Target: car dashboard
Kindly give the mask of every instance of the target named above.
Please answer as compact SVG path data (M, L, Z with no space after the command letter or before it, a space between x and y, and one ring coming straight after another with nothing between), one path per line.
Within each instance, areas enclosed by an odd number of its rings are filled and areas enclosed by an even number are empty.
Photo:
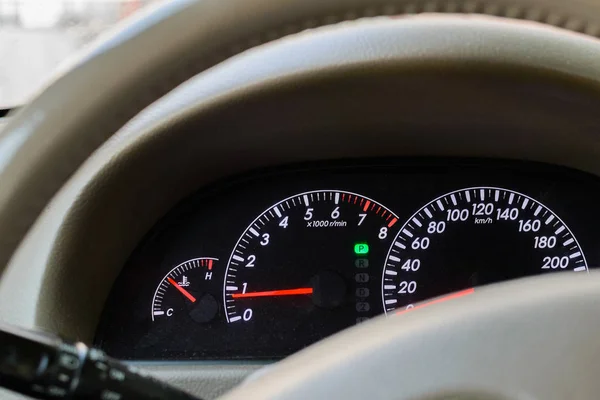
M599 262L594 244L600 239L597 231L586 222L599 217L600 185L597 178L575 170L538 163L480 159L432 158L410 159L389 158L294 164L281 168L259 170L222 180L189 196L162 217L131 254L110 292L96 334L95 343L114 357L131 360L277 360L344 329L382 314L390 318L418 307L427 299L443 300L447 294L467 295L480 286L533 275L561 272L585 274Z
M122 128L120 110L130 102L127 96L115 96L101 105L102 123L81 122L78 132L102 130L114 135L78 167L44 210L4 272L0 285L0 318L12 325L49 331L93 345L201 398L212 399L226 393L267 363L293 355L275 368L305 356L294 353L325 338L309 352L381 323L392 325L441 309L433 306L418 314L410 311L466 295L470 310L491 284L537 275L551 275L591 283L599 261L597 220L600 193L598 63L596 41L574 32L562 36L563 28L487 15L512 9L485 8L485 15L430 15L418 15L368 18L315 27L263 44L263 37L246 50L181 84L139 113ZM171 89L161 72L148 77L139 87ZM106 90L126 81L126 65L117 64L121 81L90 79ZM540 289L529 292L541 302L559 302L558 294ZM349 350L364 350L377 336L351 343ZM57 122L79 115L69 102ZM62 90L47 103L55 110ZM504 287L530 287L525 279ZM482 339L476 349L497 348ZM129 80L140 76L141 68L130 71ZM452 313L439 320L457 322ZM433 348L415 345L415 353ZM488 321L487 332L500 325ZM513 300L527 294L515 291ZM189 65L164 61L167 66ZM77 111L88 112L83 102Z

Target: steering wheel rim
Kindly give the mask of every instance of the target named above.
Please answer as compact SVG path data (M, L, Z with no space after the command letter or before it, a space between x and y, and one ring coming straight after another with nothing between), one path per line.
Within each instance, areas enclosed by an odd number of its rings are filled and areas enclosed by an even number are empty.
M600 274L582 275L561 273L497 284L476 289L474 294L387 318L382 317L334 335L281 362L263 375L240 386L223 396L222 400L275 399L293 400L306 399L413 399L524 400L595 399L600 391L600 383L594 374L600 365L600 345L597 339L600 328L600 319L589 317L596 313L600 298Z
M366 17L428 11L447 12L473 12L534 20L596 36L600 30L599 6L587 1L567 4L551 0L524 0L519 8L508 0L497 0L488 3L468 1L448 2L427 9L425 1L379 0L281 1L269 0L190 1L180 0L167 3L140 17L98 44L74 63L70 72L54 81L29 105L14 116L0 137L0 269L5 265L46 204L88 156L139 111L185 80L248 48L306 29ZM301 374L309 360L306 355L321 353L319 360L326 362L328 350L337 349L336 356L342 357L340 345L355 337L357 331L369 337L370 345L384 331L411 344L424 339L423 332L435 332L442 322L450 336L459 329L455 323L470 310L469 316L484 326L489 322L483 315L491 310L499 315L520 315L523 329L528 326L526 316L541 312L544 306L570 305L558 314L571 323L585 324L590 335L581 339L587 344L598 329L593 318L569 320L569 309L575 305L589 305L579 309L588 316L594 309L583 298L596 302L599 278L589 276L584 285L580 277L562 277L560 284L557 278L534 279L525 283L518 282L483 290L474 297L387 322L377 322L363 326L318 345L312 350L284 362L279 370L230 394L228 398L235 399L243 393L246 398L300 398L341 395L329 391L338 384L353 382L343 394L348 398L364 398L369 383L334 367L326 374ZM581 387L572 398L590 398L599 387L587 374L580 374L565 387ZM555 396L548 392L527 392L528 396L544 398L564 398L565 391L553 384L554 390L564 396ZM423 386L414 385L414 392L407 391L402 394L414 396L431 395L432 385L425 394ZM551 303L541 303L540 292L560 291ZM480 388L487 394L521 398L523 393L495 393L496 388ZM566 335L555 335L547 338L547 342L567 346ZM523 304L523 311L509 314L507 305ZM570 361L579 370L588 357ZM556 322L552 316L544 314L540 321L546 323ZM338 357L338 364L347 369L351 362ZM158 76L165 79L148 86L147 82ZM424 331L406 328L414 322ZM435 364L435 356L422 360ZM510 293L510 303L500 303ZM115 111L107 115L103 112L112 107ZM93 82L94 96L88 96ZM332 381L331 374L336 374L340 379ZM158 44L165 52L155 52ZM559 376L552 375L552 381L558 382ZM532 299L524 293L537 293ZM466 374L478 372L472 368ZM456 320L447 319L450 313ZM498 357L509 354L499 352Z

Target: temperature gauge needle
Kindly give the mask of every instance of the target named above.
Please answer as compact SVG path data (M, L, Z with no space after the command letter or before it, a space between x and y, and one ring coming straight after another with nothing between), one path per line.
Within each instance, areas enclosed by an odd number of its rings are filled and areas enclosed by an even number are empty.
M297 289L276 290L270 291L251 292L243 293L236 293L232 294L232 298L236 299L237 298L267 297L282 296L298 295L313 294L313 288L299 288Z
M193 303L196 302L196 298L192 295L185 289L178 284L175 280L170 277L167 278L167 279L169 283L175 287L178 290L188 299Z

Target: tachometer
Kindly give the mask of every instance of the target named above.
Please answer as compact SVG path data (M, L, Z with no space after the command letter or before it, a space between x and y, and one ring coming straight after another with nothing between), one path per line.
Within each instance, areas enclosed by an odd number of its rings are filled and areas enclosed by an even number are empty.
M393 212L374 200L358 194L336 190L319 190L294 195L273 205L255 219L242 234L234 248L226 268L223 297L227 319L230 324L244 326L247 331L262 335L271 331L297 338L304 343L309 343L379 313L379 284L380 266L398 226L398 218Z
M492 187L474 187L460 190L446 194L428 203L408 219L402 226L391 244L385 264L382 279L382 294L383 308L386 313L399 309L411 308L414 302L479 285L548 272L563 271L587 272L588 268L584 253L574 235L561 218L540 202L523 194L511 190Z

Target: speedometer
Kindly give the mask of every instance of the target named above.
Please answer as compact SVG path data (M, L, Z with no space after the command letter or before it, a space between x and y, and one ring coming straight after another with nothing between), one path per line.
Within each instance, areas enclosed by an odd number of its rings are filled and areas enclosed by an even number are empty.
M389 249L382 277L382 300L385 313L412 308L413 303L447 293L485 284L549 272L568 270L578 272L587 272L588 268L584 253L574 235L561 218L540 202L526 195L507 189L491 187L474 187L451 192L431 201L409 218L400 228Z

